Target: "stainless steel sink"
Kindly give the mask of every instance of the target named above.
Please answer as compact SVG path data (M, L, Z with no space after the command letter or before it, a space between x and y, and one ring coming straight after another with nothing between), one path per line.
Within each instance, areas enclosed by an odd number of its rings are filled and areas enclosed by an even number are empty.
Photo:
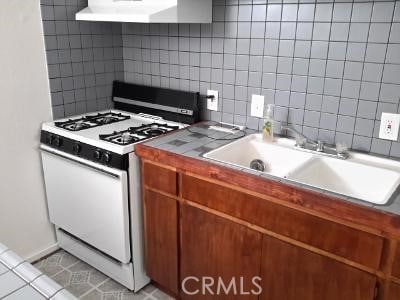
M400 162L364 154L350 152L350 157L346 160L342 160L296 150L294 147L295 141L279 137L273 144L263 141L261 134L252 134L205 154L204 157L231 165L249 169L252 161L257 160L262 161L265 166L263 173L282 178L357 199L379 205L383 205L387 203L399 186L400 182Z

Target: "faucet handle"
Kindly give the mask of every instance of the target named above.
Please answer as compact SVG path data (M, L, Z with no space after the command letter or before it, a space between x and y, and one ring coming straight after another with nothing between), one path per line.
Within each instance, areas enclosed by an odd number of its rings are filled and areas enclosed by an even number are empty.
M339 154L343 154L348 152L348 147L345 143L341 142L337 142L336 145L336 152Z
M320 140L318 140L317 143L316 147L316 151L321 152L325 151L324 150L324 142Z
M295 146L302 148L304 148L307 141L308 140L304 137L299 135L296 135L296 144Z

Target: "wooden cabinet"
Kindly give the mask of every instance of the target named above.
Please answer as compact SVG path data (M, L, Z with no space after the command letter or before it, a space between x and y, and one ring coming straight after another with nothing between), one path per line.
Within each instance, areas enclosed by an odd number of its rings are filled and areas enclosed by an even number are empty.
M263 243L263 251L261 273L263 292L260 299L271 300L318 300L322 299L327 300L373 300L375 296L376 278L372 275L356 269L332 259L271 237L264 236Z
M183 169L176 170L146 161L142 164L144 205L146 270L149 277L165 289L184 299L243 299L288 300L373 300L377 296L385 300L399 299L400 287L394 283L388 284L388 277L400 277L400 245L388 255L384 250L387 239L384 235L349 222L341 222L329 215L316 214L312 211L282 204L279 197L261 194L235 186L229 183L188 173ZM227 294L222 290L218 296L218 281L223 282L225 289L233 279L236 286L236 296L231 288ZM262 295L247 293L258 288L253 281L255 277L261 277ZM181 286L184 281L186 292L198 292L194 295L188 295ZM389 257L395 257L392 269L388 262ZM378 277L381 284L383 292L377 290ZM382 265L387 265L389 270L383 269Z
M145 266L147 274L150 278L171 292L178 294L178 234L177 230L178 224L178 209L176 200L152 191L144 189L144 228L145 250Z
M233 278L236 288L236 294L240 294L240 289L246 293L258 289L252 284L253 277L258 276L260 268L262 235L241 225L191 206L183 204L181 207L181 255L180 259L181 265L181 280L193 276L199 279L200 283L194 280L188 280L185 285L188 292L200 291L197 295L188 295L184 293L181 294L183 299L258 299L258 295L234 295L235 291L233 287L226 295L222 290L220 285L220 295L216 295L218 291L218 280L222 280L227 287ZM214 284L210 285L210 289L205 290L203 295L201 283L204 277L209 277L213 278Z

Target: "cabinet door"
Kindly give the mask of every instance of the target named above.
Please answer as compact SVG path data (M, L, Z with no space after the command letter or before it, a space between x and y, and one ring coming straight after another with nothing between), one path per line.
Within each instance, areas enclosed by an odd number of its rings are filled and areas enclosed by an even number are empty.
M252 281L254 276L259 276L261 255L262 235L241 225L189 205L181 205L181 282L182 286L181 293L183 299L258 299L257 288ZM228 292L224 292L221 283L228 287L230 282L234 282ZM209 289L202 283L210 284ZM185 291L195 294L189 296Z
M271 202L232 188L187 175L182 175L182 195L184 199L201 204L210 208L261 227L265 229L289 238L361 264L371 268L377 268L380 266L381 254L383 246L383 238L331 221ZM325 234L318 234L321 232Z
M263 244L262 263L261 272L263 292L260 299L271 300L339 300L374 300L376 281L376 277L331 259L304 249L264 235Z
M389 286L388 295L386 298L386 300L399 300L400 298L400 285L392 282Z
M145 189L144 196L144 218L145 258L145 262L146 272L149 277L156 282L173 293L178 294L178 240L177 235L178 226L177 217L178 205L176 200Z
M396 250L393 263L392 271L392 275L397 278L400 279L400 242L397 242Z

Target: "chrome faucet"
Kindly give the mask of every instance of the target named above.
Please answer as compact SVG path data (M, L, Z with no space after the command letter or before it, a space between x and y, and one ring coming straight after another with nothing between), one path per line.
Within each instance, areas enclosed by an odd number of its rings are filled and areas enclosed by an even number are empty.
M289 131L293 133L295 137L296 141L296 146L302 148L304 148L306 145L308 143L314 146L317 146L317 143L308 139L307 137L294 128L288 125L282 125L281 128L283 130Z
M320 141L317 141L316 151L319 152L323 152L325 147L324 142L319 140Z
M295 137L296 141L295 147L300 150L308 152L317 152L323 155L334 157L342 159L347 159L349 155L348 156L347 148L342 144L337 144L336 148L332 147L326 146L323 141L318 140L316 142L308 139L307 137L300 132L294 128L288 125L282 125L281 128L283 130L289 131L293 133Z

